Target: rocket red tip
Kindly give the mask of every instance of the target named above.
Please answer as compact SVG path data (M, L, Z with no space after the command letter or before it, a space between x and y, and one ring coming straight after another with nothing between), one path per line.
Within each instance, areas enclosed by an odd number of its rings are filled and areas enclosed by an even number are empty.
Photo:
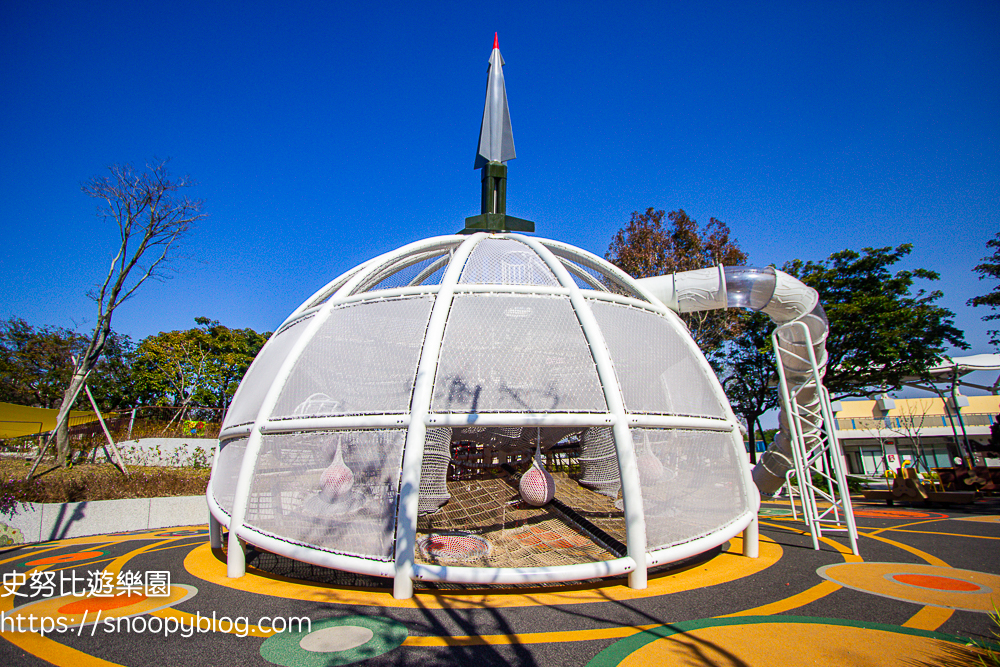
M495 33L495 35L493 49L498 49L498 33Z

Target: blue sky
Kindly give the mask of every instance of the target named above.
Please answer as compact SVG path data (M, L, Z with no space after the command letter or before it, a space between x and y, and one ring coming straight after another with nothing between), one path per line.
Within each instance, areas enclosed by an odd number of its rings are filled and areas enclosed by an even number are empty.
M992 287L971 273L1000 224L1000 2L492 3L238 3L59 2L10 0L0 4L0 199L0 224L6 240L0 261L0 317L18 316L36 324L85 327L94 317L85 292L101 278L114 248L114 230L100 225L79 185L109 164L170 156L172 171L193 175L210 216L189 236L174 278L146 287L115 315L114 328L137 339L164 330L190 328L201 314L231 326L271 330L318 286L367 258L419 238L457 231L479 208L479 173L472 170L494 31L499 33L518 158L509 164L508 212L537 222L537 232L601 254L633 210L682 208L703 223L713 216L726 222L755 265L821 258L844 248L915 244L906 266L938 270L944 299L976 353L990 351L981 314L964 303Z

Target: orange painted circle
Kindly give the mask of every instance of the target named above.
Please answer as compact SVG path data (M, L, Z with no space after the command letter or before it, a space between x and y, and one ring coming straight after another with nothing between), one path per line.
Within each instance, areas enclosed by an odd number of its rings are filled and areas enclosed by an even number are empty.
M887 562L864 562L860 563L845 563L822 566L816 571L819 576L843 587L891 599L918 604L972 612L989 613L995 609L995 591L1000 591L1000 576L988 573L926 564Z
M146 595L133 593L132 595L121 595L114 597L90 597L73 601L58 608L59 613L76 614L87 612L102 611L106 611L136 604L147 599Z
M106 555L101 551L84 551L80 552L65 554L25 562L25 566L33 566L48 565L75 562L86 560Z
M923 588L946 591L967 592L973 592L981 590L982 587L970 582L946 577L918 574L897 574L892 576L892 579L901 583Z

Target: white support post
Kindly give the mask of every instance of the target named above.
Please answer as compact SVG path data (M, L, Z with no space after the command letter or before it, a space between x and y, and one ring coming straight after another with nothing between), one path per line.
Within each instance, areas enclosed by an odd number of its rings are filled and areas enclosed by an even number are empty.
M786 471L785 479L785 483L784 487L788 494L793 520L798 520L798 515L795 504L794 496L792 492L792 487L791 476L795 471L794 467L787 472Z
M751 558L759 558L759 519L755 516L743 533L743 556Z
M212 467L209 485L206 491L206 502L209 512L209 526L210 548L215 549L222 549L222 526L213 513L213 505L216 504L213 497L213 492L212 485L216 472L221 450L220 441L216 439L212 459Z
M847 476L839 442L836 437L834 415L829 397L829 393L824 387L822 393L822 406L824 413L824 421L834 474L839 486L840 495L843 500L842 510L853 555L859 555L857 528L850 496L850 490L847 484Z
M414 555L419 502L419 491L426 427L426 418L430 408L439 352L456 285L467 258L475 246L486 234L478 233L472 235L459 246L443 277L430 317L419 362L411 400L410 421L407 431L401 468L396 520L395 569L393 580L393 597L397 599L409 599L413 593Z
M209 526L210 548L215 549L221 549L222 545L222 534L221 525L217 519L209 512Z

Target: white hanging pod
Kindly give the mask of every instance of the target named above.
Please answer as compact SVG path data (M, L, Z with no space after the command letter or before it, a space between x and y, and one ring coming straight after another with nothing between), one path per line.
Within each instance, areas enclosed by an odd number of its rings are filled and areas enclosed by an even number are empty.
M321 494L324 499L332 503L349 493L354 483L354 476L351 470L344 464L341 446L339 442L332 463L321 473Z
M519 486L520 495L524 502L534 506L543 506L552 500L555 495L555 481L551 474L547 472L541 464L540 449L540 427L539 436L536 442L536 451L530 468L521 478Z
M648 433L644 433L644 445L641 452L637 455L637 464L641 486L648 486L661 480L664 476L664 468L662 463L654 454L649 444Z

